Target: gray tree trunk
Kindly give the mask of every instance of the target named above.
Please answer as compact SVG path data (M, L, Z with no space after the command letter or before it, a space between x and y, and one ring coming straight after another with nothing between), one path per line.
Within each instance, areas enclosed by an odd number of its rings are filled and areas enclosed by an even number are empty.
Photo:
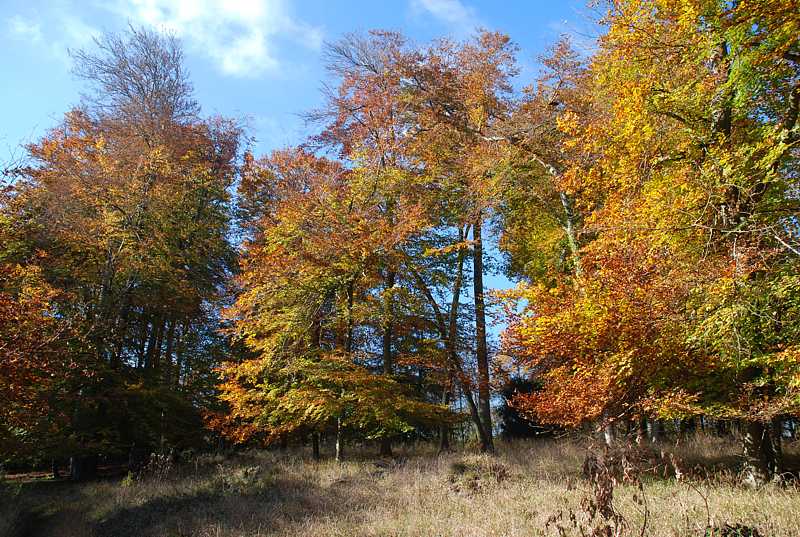
M752 420L743 424L742 431L742 444L744 460L743 476L742 480L745 485L754 488L762 486L771 479L770 458L768 452L765 448L769 441L769 431L763 422Z
M439 453L449 452L451 448L450 443L450 429L449 425L445 423L440 426L439 435ZM450 402L450 392L448 387L445 387L443 391L442 402L444 405L449 406Z
M637 423L636 438L636 445L644 445L647 441L648 437L647 430L647 425L648 421L646 417L643 416L639 418Z
M336 440L335 443L335 460L338 462L342 462L344 459L344 444L343 433L342 429L341 418L337 418Z
M664 433L664 429L663 420L659 419L650 419L647 424L649 435L651 443L656 444L660 443L662 441Z
M392 294L396 279L396 273L388 269L385 284L388 292L386 302L384 306L384 315L385 315L382 339L382 348L383 374L390 377L393 373L393 358L392 351L393 329L393 305ZM387 437L380 439L380 444L379 455L385 457L392 457L392 450L391 439Z
M609 421L607 417L604 414L603 421L603 435L605 444L609 447L613 447L616 442L616 431L615 424Z
M493 451L492 426L490 392L490 378L486 329L483 277L483 256L481 227L482 221L480 215L473 227L473 239L474 243L473 256L473 265L474 273L473 278L475 310L476 344L476 356L477 360L479 408L480 417L483 427L483 433L485 437L482 448L487 451Z

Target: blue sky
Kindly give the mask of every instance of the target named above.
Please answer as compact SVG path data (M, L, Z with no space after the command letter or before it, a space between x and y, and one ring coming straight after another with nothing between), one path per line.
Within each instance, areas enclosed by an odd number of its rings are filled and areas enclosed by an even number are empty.
M0 162L6 161L10 154L20 154L19 144L37 138L80 98L81 84L71 76L68 49L91 47L93 35L124 29L128 23L170 29L182 39L196 92L205 112L248 118L258 153L301 141L307 132L298 114L321 103L319 88L325 76L321 61L321 45L348 32L378 28L401 31L418 43L441 36L466 37L478 26L507 32L520 46L521 83L535 74L536 57L564 32L583 40L590 14L582 0L547 1L399 0L390 1L256 0L5 0L0 18L0 67L4 73L0 103Z
M68 49L92 47L92 37L105 32L123 30L128 23L168 29L181 38L197 96L205 113L245 118L256 143L256 154L302 141L310 133L298 115L322 103L319 89L325 76L320 54L325 41L334 41L345 33L379 28L401 31L414 41L422 43L441 36L464 38L480 27L506 32L520 47L519 62L522 71L517 85L524 85L535 75L538 56L562 34L571 34L578 47L590 47L591 13L582 0L547 1L543 0L486 1L470 0L293 0L4 0L0 23L0 72L4 73L0 96L0 165L22 155L21 144L34 140L59 121L61 115L80 100L81 84L71 76ZM507 287L510 283L496 275L486 283L493 287Z

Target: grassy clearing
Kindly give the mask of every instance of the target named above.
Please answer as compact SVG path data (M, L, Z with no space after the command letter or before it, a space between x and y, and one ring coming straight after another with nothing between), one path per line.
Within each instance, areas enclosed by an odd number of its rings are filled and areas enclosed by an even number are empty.
M581 535L569 522L570 511L580 520L587 515L580 503L592 494L590 484L582 477L581 468L587 452L584 446L564 440L520 442L501 446L496 458L461 452L438 457L429 453L404 453L393 461L380 461L366 456L341 464L330 461L315 463L303 456L284 455L274 452L250 452L226 458L202 457L165 475L157 473L142 479L106 481L83 484L40 482L5 486L5 499L0 507L0 535L149 537L153 536L459 536L516 536L559 535L558 524L566 535ZM706 526L738 523L757 528L762 536L800 536L800 490L795 485L771 486L755 491L739 487L728 463L735 461L736 445L717 439L703 438L675 448L686 476L682 480L646 474L641 480L648 513L646 536L704 535ZM632 535L638 535L645 514L637 484L618 484L614 490L614 504Z

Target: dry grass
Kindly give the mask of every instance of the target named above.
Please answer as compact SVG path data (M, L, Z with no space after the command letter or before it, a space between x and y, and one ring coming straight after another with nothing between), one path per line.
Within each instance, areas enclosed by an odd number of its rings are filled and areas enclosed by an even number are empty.
M281 455L273 452L252 452L224 460L207 457L182 467L168 477L152 477L123 484L116 480L76 485L66 483L32 483L4 494L14 497L0 505L0 536L20 513L27 512L28 528L20 534L63 537L106 536L339 536L514 536L559 535L557 528L546 523L558 514L581 513L581 501L591 490L580 474L587 448L564 440L527 442L502 445L496 458L466 453L445 455L409 454L391 463L368 458L339 464L332 461L314 463L303 457ZM739 523L757 528L763 537L800 536L800 490L795 486L768 486L755 492L738 486L728 465L737 447L719 440L705 438L676 448L686 467L710 460L713 468L696 468L692 474L703 478L683 479L643 476L643 488L649 514L645 536L671 536L704 535L708 524ZM630 535L639 535L644 515L636 484L616 485L613 504L625 520ZM580 531L563 522L564 535L580 535Z

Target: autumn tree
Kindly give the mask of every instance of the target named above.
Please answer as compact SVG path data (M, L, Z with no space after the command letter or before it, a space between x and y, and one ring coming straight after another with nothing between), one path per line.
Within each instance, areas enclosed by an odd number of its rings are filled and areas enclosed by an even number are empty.
M665 415L707 412L715 416L740 419L746 423L745 445L750 483L763 481L780 465L765 423L795 409L794 341L789 321L795 298L790 275L796 266L795 183L798 91L796 11L780 3L673 2L621 1L608 3L607 31L590 63L587 90L598 113L588 119L567 109L556 119L566 147L575 152L562 175L565 192L572 193L594 239L580 250L584 274L572 291L559 284L528 295L529 308L508 335L562 383L581 383L610 409L621 403ZM551 396L535 396L527 401L556 421L572 422L597 415L600 405L585 400L562 398L554 381ZM536 350L536 344L554 340L558 334L570 344ZM605 332L611 347L596 338Z
M222 398L231 410L211 422L237 441L259 438L267 442L295 432L320 433L335 425L337 437L337 459L343 458L343 434L350 432L369 438L383 439L412 429L415 424L438 423L448 419L446 410L411 393L396 376L371 369L374 353L384 358L385 346L373 347L375 331L382 341L386 322L377 322L385 313L385 292L399 293L403 291L385 288L385 258L418 229L418 212L408 206L387 223L384 200L356 176L371 173L360 169L351 170L299 148L275 152L269 159L253 162L242 182L242 195L245 201L257 197L259 210L248 214L257 217L245 223L249 235L238 280L241 292L228 314L233 323L233 334L244 342L253 357L223 366Z
M483 31L472 39L458 44L443 39L410 55L407 61L406 92L409 105L409 153L415 165L420 166L433 194L429 200L445 218L444 222L459 232L450 248L459 250L464 244L471 247L471 257L475 328L475 354L478 392L477 415L473 417L483 450L493 450L490 402L490 364L487 340L483 276L485 272L482 234L485 222L490 217L497 198L497 183L492 172L498 153L496 140L491 137L492 130L510 110L510 79L516 72L514 61L515 47L506 35ZM469 387L464 391L472 413L473 405ZM457 263L460 271L464 261L459 257ZM465 235L471 230L471 239Z
M4 459L40 456L41 452L64 455L70 451L64 443L75 431L71 430L71 411L79 402L74 400L75 386L80 384L83 376L93 374L85 368L90 365L81 359L80 349L83 343L68 322L54 316L52 306L58 292L42 280L40 268L34 266L26 268L4 262L0 267L0 362L0 422L0 446Z
M479 43L464 45L463 50L445 41L427 50L410 46L402 36L388 32L373 32L366 36L352 35L328 47L329 67L338 85L326 91L327 105L310 116L324 124L324 131L313 141L321 148L335 147L340 157L362 170L353 177L381 198L382 212L389 226L406 207L421 206L425 219L418 233L384 258L385 271L384 312L395 312L383 320L384 365L392 362L391 349L401 343L393 332L395 325L407 324L422 313L445 357L436 367L447 372L449 386L457 379L461 384L485 449L491 449L491 424L489 409L489 368L486 341L482 278L483 274L480 229L474 231L475 193L468 194L469 172L463 159L467 149L463 141L476 135L455 129L468 114L464 99L476 98L475 107L494 106L495 86L502 87L503 66L497 67L481 88L481 55L490 56L489 47L501 48L508 42L500 38L492 45L489 36ZM462 357L458 334L462 326L458 312L464 277L466 247L473 246L472 262L478 268L473 280L480 292L475 295L479 389L482 405L474 404L471 377ZM396 289L408 289L407 303L415 298L425 311L406 311L404 320L397 318ZM443 122L449 110L458 110L459 118L454 117ZM442 387L443 399L449 400L452 387ZM475 118L476 123L485 122L492 111ZM443 286L442 274L449 274L450 282ZM477 234L474 240L467 242L470 229ZM492 95L478 95L482 90Z
M324 129L315 141L324 146L335 148L341 158L358 166L360 172L351 176L351 181L362 180L364 188L369 189L384 221L384 225L394 226L404 210L404 187L411 187L406 170L403 147L402 120L406 105L401 98L401 81L405 50L405 39L397 33L375 31L367 37L350 35L335 43L329 44L326 51L327 67L339 86L326 90L326 106L310 114L309 118L323 123ZM396 371L397 333L396 307L398 276L398 253L391 248L377 261L383 280L378 328L381 333L381 367L384 375L391 376ZM381 445L382 455L391 454L390 438L384 438Z
M506 255L507 271L510 276L529 280L546 279L557 273L577 277L581 275L581 247L591 239L591 234L585 233L581 208L575 205L576 193L566 184L565 175L570 166L583 159L591 159L594 155L581 153L568 145L566 136L559 127L559 118L569 115L573 120L584 123L592 121L604 108L594 103L589 84L590 72L567 38L562 38L541 58L542 74L533 84L524 88L522 97L508 116L493 129L492 137L502 143L504 151L494 163L496 172L501 178L503 193L498 202L502 225L501 248Z
M28 163L15 169L12 194L3 201L3 234L10 238L2 256L10 262L38 268L44 281L56 290L49 306L88 342L96 384L78 389L81 396L95 401L101 415L94 431L99 435L114 422L121 424L110 444L120 451L134 444L146 450L171 437L164 419L182 420L184 415L195 414L187 423L197 434L200 425L193 399L210 399L214 384L209 377L221 350L213 304L218 301L236 257L230 240L230 187L235 177L240 129L227 119L201 119L176 39L133 27L123 36L108 35L97 41L94 50L75 52L76 72L91 88L81 105L66 114L62 123L28 148ZM135 414L146 421L138 430L125 427L120 419L111 420L110 400L129 398ZM141 433L136 439L127 437L132 430Z

